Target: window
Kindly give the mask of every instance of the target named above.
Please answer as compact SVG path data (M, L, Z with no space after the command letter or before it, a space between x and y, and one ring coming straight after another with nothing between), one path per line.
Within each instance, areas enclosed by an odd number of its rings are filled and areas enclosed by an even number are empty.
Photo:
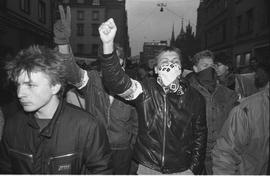
M99 25L97 24L92 24L92 36L98 36L99 34L98 29Z
M226 23L222 24L222 41L226 41L226 31L227 33L226 28Z
M92 55L94 56L98 56L98 44L92 44Z
M84 20L84 11L77 11L77 19L80 20Z
M93 0L92 2L92 6L93 5L99 6L100 4L100 0Z
M93 11L92 14L92 20L96 20L94 21L99 20L99 11Z
M20 6L21 10L29 14L30 12L30 0L21 0L20 2Z
M253 13L253 9L251 9L246 12L247 20L247 32L252 32L253 30L254 17Z
M245 66L245 65L246 57L245 59L246 55L243 55L239 54L237 55L236 56L236 66L239 67Z
M45 2L44 2L40 0L38 2L38 20L43 23L46 23L46 6Z
M78 24L77 25L77 35L79 36L83 36L84 34L84 24L80 23Z
M77 0L77 3L82 4L84 3L84 0Z
M236 35L240 35L241 33L241 28L242 20L242 16L241 15L237 17L236 22Z
M84 44L77 44L77 53L82 54L84 53Z
M245 62L244 60L245 64L244 62L245 65L249 65L250 57L251 57L251 53L246 53L245 56Z

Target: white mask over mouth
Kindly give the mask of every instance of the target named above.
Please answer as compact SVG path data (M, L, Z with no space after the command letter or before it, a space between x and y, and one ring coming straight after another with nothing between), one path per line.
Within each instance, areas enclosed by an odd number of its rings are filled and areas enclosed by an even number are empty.
M169 63L162 64L158 69L158 77L157 81L163 86L169 86L181 73L181 67L180 65L176 63L168 62Z

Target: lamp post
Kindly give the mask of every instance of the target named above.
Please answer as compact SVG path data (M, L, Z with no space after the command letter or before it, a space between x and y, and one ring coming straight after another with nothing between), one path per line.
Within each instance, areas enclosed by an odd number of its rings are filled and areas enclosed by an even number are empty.
M160 12L163 12L165 10L163 8L167 6L167 3L158 3L157 6L160 7Z

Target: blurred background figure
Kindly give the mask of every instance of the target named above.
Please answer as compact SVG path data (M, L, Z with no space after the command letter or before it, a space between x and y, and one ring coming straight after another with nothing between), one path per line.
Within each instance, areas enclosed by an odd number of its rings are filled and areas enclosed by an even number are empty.
M238 174L243 175L264 175L269 174L269 74L270 65L261 65L256 68L255 84L259 90L259 92L241 100L241 103L232 110L222 129L221 133L213 150L213 174L234 175Z

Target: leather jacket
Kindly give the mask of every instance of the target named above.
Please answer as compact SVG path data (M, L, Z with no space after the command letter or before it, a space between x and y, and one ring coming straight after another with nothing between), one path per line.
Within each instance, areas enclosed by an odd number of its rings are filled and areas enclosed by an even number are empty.
M180 82L182 93L172 93L166 94L162 88L155 79L146 79L139 83L142 88L142 92L133 101L136 107L138 114L139 129L137 140L135 146L135 159L141 164L151 169L167 174L181 172L190 169L194 174L198 174L202 171L206 148L207 136L207 129L205 113L205 101L201 94L193 88L184 80L180 80ZM109 55L104 55L101 62L102 67L104 84L109 90L116 94L123 95L124 92L132 92L132 80L123 72L115 54L111 54Z
M112 174L111 153L106 133L104 128L98 120L88 113L74 106L63 101L61 101L53 117L45 128L40 131L40 129L32 113L25 113L21 111L11 117L6 118L6 122L2 140L0 146L0 174Z

